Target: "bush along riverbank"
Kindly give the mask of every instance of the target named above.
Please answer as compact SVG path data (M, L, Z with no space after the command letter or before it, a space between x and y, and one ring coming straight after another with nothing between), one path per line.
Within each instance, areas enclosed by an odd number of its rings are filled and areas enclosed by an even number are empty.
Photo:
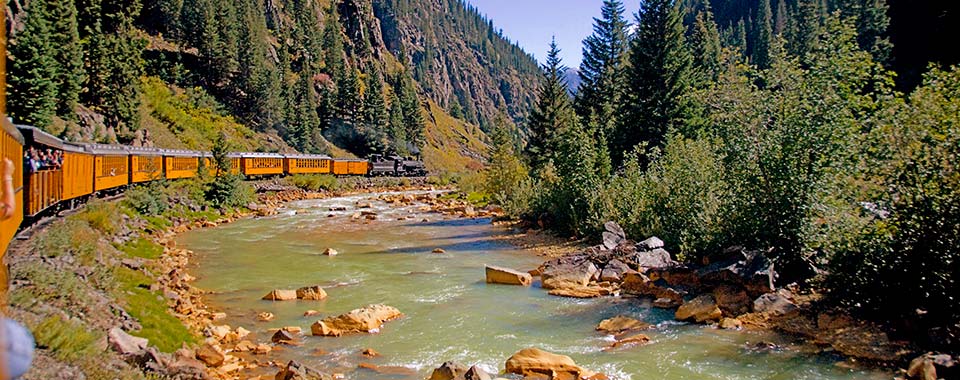
M147 378L206 379L212 376L231 378L228 374L257 364L242 362L228 354L222 361L215 358L223 354L220 344L241 342L248 332L241 328L225 330L215 322L225 315L207 310L202 301L203 291L192 286L193 277L185 272L193 252L176 247L173 239L177 233L232 222L241 218L271 215L286 202L368 192L427 189L425 178L406 182L398 179L333 181L335 188L304 190L291 183L291 179L255 182L234 182L225 192L229 197L218 200L211 196L212 181L195 180L161 181L128 189L123 200L112 202L94 200L74 212L28 231L29 239L16 241L6 256L11 278L7 315L29 327L38 342L34 362L24 379L140 379ZM258 352L269 351L269 346L254 346Z

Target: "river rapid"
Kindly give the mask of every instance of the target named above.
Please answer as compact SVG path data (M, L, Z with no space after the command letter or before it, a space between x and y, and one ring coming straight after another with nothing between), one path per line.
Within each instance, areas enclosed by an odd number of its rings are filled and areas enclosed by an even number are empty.
M485 284L484 264L530 270L544 260L493 237L504 232L485 219L456 219L422 211L419 205L393 208L369 195L294 202L278 215L187 232L178 238L178 245L196 252L190 273L199 279L194 285L211 293L203 297L208 308L228 313L223 323L248 329L254 342L269 342L271 327L300 326L304 332L301 346L284 346L265 356L251 357L265 363L270 360L280 363L293 359L321 370L344 374L347 379L424 379L442 362L452 360L480 367L493 374L501 372L506 359L515 352L531 346L570 356L581 366L619 380L662 379L890 379L891 373L837 365L839 358L794 345L788 339L771 333L732 331L675 322L672 311L651 308L649 300L615 297L585 300L554 297L539 288ZM379 302L398 308L406 316L385 324L379 333L330 338L309 336L310 325L321 318ZM622 314L657 325L648 344L602 351L613 339L594 330L598 321ZM330 296L322 301L265 302L260 298L273 289L292 289L310 285L322 285ZM353 219L358 203L370 201L376 220ZM360 362L395 368L391 374L356 368ZM266 323L256 320L258 312L272 312L277 318ZM359 354L366 347L381 353L372 359ZM329 247L340 253L331 257L320 254ZM320 316L303 317L306 310L319 310ZM277 368L263 368L262 374L273 375ZM431 253L441 247L446 253Z

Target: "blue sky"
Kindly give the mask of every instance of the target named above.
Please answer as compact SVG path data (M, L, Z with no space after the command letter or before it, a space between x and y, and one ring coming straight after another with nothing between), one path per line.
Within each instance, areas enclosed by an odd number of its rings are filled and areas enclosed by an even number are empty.
M517 43L526 51L533 54L541 64L545 58L551 36L555 35L564 65L575 68L579 66L581 60L583 39L592 33L593 18L599 17L602 0L467 0L483 14L492 19L495 27L503 30L505 36ZM628 20L632 23L636 12L639 8L640 0L625 0L624 4Z

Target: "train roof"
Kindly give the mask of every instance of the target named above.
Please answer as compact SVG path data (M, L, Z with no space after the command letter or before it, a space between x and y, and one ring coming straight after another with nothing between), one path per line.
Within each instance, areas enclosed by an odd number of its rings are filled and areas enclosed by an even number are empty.
M199 157L203 156L205 152L199 151L190 150L168 149L162 149L161 152L164 156L179 157Z
M304 154L284 154L282 155L286 158L299 159L331 159L331 157L326 155Z
M24 144L24 138L18 129L12 123L11 119L7 118L3 118L1 122L3 131L7 133L21 144Z
M150 147L145 147L129 146L127 150L130 154L146 156L159 156L163 154L163 149Z
M36 144L43 145L59 149L63 149L65 144L64 141L36 127L24 125L16 125L16 129L18 130L22 140L21 143L26 144Z
M282 158L285 156L277 153L255 152L241 152L237 155L244 158Z
M94 154L107 155L129 155L129 146L120 145L100 144L87 143L89 144L75 144L82 147L83 147L84 151Z

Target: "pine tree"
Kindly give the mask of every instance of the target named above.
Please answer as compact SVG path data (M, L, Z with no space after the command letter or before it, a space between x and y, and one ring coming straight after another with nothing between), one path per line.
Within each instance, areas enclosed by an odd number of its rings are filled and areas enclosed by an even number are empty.
M491 141L489 155L489 163L486 168L485 173L486 181L485 185L487 193L491 195L494 201L502 205L511 197L515 190L527 176L527 170L523 165L516 149L514 137L509 120L504 114L500 113L494 119L490 135Z
M92 105L104 114L108 127L114 128L122 141L132 138L132 134L139 126L139 110L140 78L143 72L142 52L145 47L145 42L137 36L134 30L133 21L140 11L140 2L136 0L104 0L100 2L91 2L96 8L92 14L101 16L84 30L91 35L84 39L86 45L84 57L86 61L87 73L87 91L82 96L86 102Z
M316 111L316 96L314 92L312 76L307 72L301 72L297 81L292 100L294 108L292 115L288 119L289 125L286 138L297 149L302 152L316 152L316 146L313 140L314 132L320 128L320 121Z
M890 21L888 14L889 8L885 0L833 0L831 10L839 10L844 18L855 18L858 35L858 44L860 48L871 53L875 61L885 64L889 63L892 45L887 35L887 31Z
M785 32L787 21L790 16L787 9L786 4L784 0L777 0L776 13L773 26L773 31L775 35L781 35Z
M798 14L789 20L786 34L787 50L791 55L803 57L809 52L813 50L820 32L823 17L821 5L817 0L799 0L798 7Z
M281 112L277 99L280 95L279 70L268 61L266 21L259 9L248 1L242 1L238 11L243 27L239 29L237 44L238 54L238 74L234 80L235 92L235 110L242 120L262 130L278 123L281 117Z
M337 12L336 1L333 1L327 15L324 26L323 39L322 45L325 68L326 72L335 78L342 76L345 69L345 65L343 56L344 52L344 48L339 19L339 13ZM401 61L401 63L406 64L406 62Z
M687 94L689 87L691 59L685 43L681 10L673 0L651 0L643 3L638 16L638 27L631 48L629 79L631 90L621 106L623 117L618 130L616 149L612 153L615 163L622 162L624 155L638 144L645 143L651 148L661 146L668 131L680 127L687 115Z
M45 1L32 1L27 11L24 29L16 35L16 43L10 46L11 61L8 82L8 102L9 112L15 122L33 125L42 128L48 126L57 109L57 94L55 48L51 43L51 27L48 20L49 16Z
M758 68L763 69L769 68L770 62L770 46L772 42L773 35L771 10L769 0L760 0L760 4L758 5L755 29L754 33L752 53L753 62Z
M346 68L343 73L339 78L335 78L337 87L337 109L339 113L339 117L347 121L354 122L360 121L360 113L363 108L360 90L361 84L357 72L351 68Z
M554 157L555 150L554 145L558 131L576 123L576 119L566 87L564 76L565 69L559 56L560 51L554 39L550 45L546 62L543 66L543 76L538 95L538 101L536 106L532 111L528 125L529 137L526 152L534 170L539 170Z
M54 60L57 64L55 82L57 90L57 114L63 118L72 120L76 118L75 108L79 100L79 96L84 78L82 49L79 34L77 19L77 11L74 1L54 1L45 0L36 2L44 2L48 4L51 32L51 43L54 48Z
M400 103L403 115L404 132L408 142L414 147L419 147L423 145L425 137L424 132L425 126L420 103L415 84L412 79L404 75L401 81Z
M696 15L690 36L690 49L692 56L692 63L697 87L701 87L715 81L719 73L721 48L720 35L711 10L708 4Z
M626 56L629 45L627 28L628 24L623 15L624 7L620 0L604 0L599 19L594 19L594 32L584 40L583 57L579 72L581 83L578 88L575 106L578 114L582 120L587 120L593 115L605 122L600 128L609 133L617 121L613 106L619 102L626 87L624 71Z
M367 75L366 88L363 104L364 105L363 116L367 138L367 149L371 152L378 152L382 153L387 147L387 131L389 120L389 116L385 101L383 94L383 83L380 77L379 71L375 69Z
M393 150L398 153L406 151L406 146L407 142L406 131L404 127L404 121L401 101L394 91L390 93L390 102L389 125L387 131L388 138L393 142Z

